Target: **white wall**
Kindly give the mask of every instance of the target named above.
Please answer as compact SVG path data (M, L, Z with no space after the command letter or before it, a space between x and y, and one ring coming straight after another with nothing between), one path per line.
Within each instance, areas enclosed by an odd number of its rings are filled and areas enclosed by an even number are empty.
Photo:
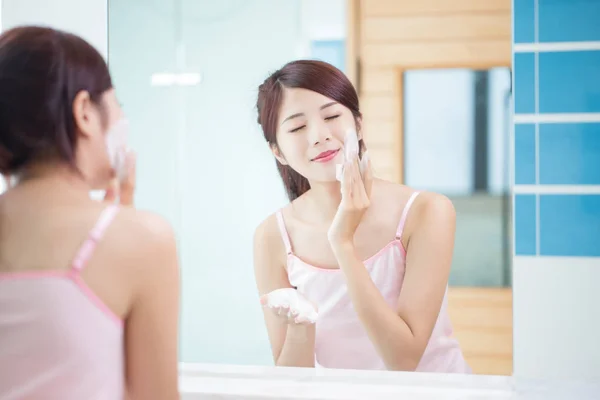
M313 40L342 40L346 38L346 0L301 0L301 13L299 16L301 20L303 35Z
M103 55L107 54L108 45L107 40L107 0L2 0L2 29L6 30L19 25L30 24L46 25L76 33L92 43Z

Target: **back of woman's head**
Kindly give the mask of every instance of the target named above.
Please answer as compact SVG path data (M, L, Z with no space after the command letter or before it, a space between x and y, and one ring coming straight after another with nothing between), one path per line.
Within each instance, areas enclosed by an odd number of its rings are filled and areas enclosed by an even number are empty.
M349 109L354 118L359 129L361 114L359 108L359 99L356 90L344 73L332 65L325 62L313 60L296 60L286 64L280 69L271 74L259 87L257 103L258 121L262 128L265 140L273 147L277 147L277 131L280 124L280 112L284 99L285 89L305 89L320 94ZM290 202L300 196L310 189L310 185L307 179L290 167L277 161L277 167L284 184ZM360 139L360 149L364 151L364 143Z
M13 174L29 164L44 160L57 160L74 166L76 145L78 137L73 107L74 100L81 91L88 92L90 101L99 105L103 93L112 88L112 82L106 62L95 48L78 36L50 28L29 26L23 26L6 31L0 37L0 174Z

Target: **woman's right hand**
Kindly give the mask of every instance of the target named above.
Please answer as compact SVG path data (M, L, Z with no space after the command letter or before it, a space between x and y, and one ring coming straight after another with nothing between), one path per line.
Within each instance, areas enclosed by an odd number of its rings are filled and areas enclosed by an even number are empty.
M136 156L134 152L129 151L126 156L126 163L127 173L125 179L121 180L115 179L112 180L106 192L104 199L105 202L114 203L117 198L119 199L119 204L123 206L133 206L136 180Z
M315 322L308 320L308 319L298 315L298 313L290 309L290 306L286 304L278 306L273 307L268 305L267 296L265 295L260 298L261 305L265 308L270 310L273 315L277 317L280 322L290 325L313 325Z

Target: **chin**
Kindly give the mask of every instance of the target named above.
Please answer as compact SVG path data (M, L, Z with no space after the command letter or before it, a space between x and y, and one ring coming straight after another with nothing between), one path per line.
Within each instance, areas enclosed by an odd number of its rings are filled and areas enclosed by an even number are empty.
M310 180L316 182L314 183L328 184L335 183L339 183L339 181L337 181L335 171L333 173L319 176L320 177L315 177L315 179Z

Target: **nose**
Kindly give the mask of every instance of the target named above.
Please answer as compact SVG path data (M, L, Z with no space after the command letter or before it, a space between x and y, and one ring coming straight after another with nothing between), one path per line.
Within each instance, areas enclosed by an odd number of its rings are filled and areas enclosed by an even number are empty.
M328 127L323 121L319 123L313 124L312 128L309 133L308 138L309 142L314 146L331 140L332 135Z

